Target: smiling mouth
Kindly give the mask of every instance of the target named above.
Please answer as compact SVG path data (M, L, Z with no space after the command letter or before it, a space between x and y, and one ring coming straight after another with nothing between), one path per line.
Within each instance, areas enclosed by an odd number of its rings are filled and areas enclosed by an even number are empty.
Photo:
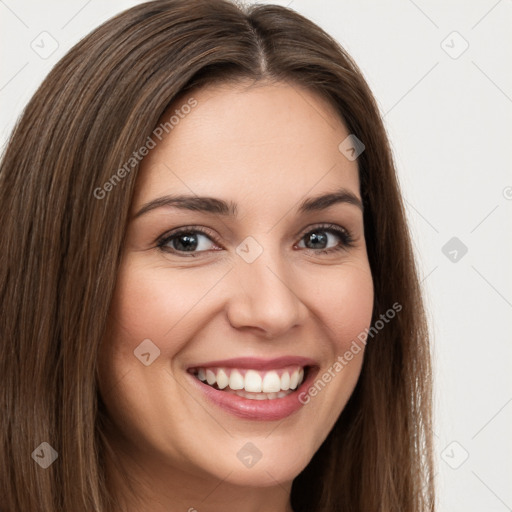
M295 392L307 377L310 366L291 365L283 368L266 371L242 368L212 367L208 368L198 367L189 369L190 373L201 382L217 390L233 394L247 399L258 400L271 400L283 398Z

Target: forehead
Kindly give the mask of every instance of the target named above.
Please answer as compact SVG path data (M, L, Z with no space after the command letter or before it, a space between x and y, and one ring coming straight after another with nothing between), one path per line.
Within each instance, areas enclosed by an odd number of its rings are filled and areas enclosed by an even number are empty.
M143 160L139 174L134 206L162 194L182 193L223 197L227 199L253 199L263 206L265 202L283 203L284 199L297 200L309 192L314 194L343 187L359 195L359 182L357 162L348 160L338 147L349 134L342 120L329 103L313 92L294 84L279 83L250 86L246 84L226 84L207 87L179 97L167 110L160 120L160 137L153 135L156 145Z

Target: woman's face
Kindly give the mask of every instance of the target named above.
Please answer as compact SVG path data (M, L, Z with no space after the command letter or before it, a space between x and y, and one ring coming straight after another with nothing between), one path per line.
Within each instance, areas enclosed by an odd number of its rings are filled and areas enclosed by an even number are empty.
M177 471L191 479L213 478L244 486L258 487L290 482L305 467L330 431L357 383L365 350L353 351L351 361L343 357L356 337L370 325L373 301L373 285L365 244L357 164L337 148L350 134L329 105L308 90L281 83L250 88L234 85L209 87L176 101L162 119L163 124L176 115L159 136L142 162L111 311L109 328L99 357L101 393L116 431L111 433L114 444L154 478Z

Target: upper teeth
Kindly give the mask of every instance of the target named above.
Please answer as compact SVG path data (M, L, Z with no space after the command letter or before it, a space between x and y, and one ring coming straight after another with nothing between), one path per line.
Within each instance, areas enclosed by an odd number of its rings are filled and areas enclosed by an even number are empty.
M196 376L199 380L204 381L213 386L216 383L220 390L228 387L233 390L244 390L250 392L257 392L270 393L295 389L302 383L304 376L304 368L300 367L290 367L286 369L266 371L258 371L250 369L208 368L198 368Z

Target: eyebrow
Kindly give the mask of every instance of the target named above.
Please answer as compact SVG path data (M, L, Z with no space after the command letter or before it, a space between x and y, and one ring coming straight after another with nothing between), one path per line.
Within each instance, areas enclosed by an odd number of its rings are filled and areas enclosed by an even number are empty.
M172 207L184 210L195 211L219 215L227 217L236 217L238 213L237 204L231 201L225 201L217 198L186 195L166 195L150 201L142 206L134 216L134 219L139 217L155 209L163 207ZM363 205L360 199L354 194L343 188L335 192L312 197L304 200L297 209L297 213L302 214L325 210L334 205L342 203L353 205L363 211Z

